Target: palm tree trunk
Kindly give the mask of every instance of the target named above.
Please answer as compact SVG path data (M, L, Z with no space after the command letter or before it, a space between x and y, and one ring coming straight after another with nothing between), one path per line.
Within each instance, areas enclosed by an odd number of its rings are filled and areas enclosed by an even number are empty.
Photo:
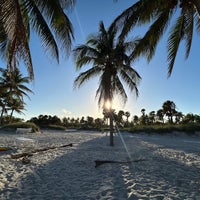
M9 119L9 121L10 123L13 115L14 109L12 109Z
M6 105L5 103L2 107L2 109L0 119L0 123L2 126L3 120L3 115L5 111L5 107Z
M114 146L114 142L113 131L113 117L111 112L110 115L110 146Z

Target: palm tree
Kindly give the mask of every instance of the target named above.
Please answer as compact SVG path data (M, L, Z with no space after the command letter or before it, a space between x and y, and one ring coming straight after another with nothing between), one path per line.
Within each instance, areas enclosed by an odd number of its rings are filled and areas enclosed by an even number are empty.
M139 121L139 117L136 115L133 116L133 121L134 125L137 125Z
M21 100L23 99L17 98L16 97L14 98L9 102L8 103L8 107L11 111L10 116L10 121L11 121L14 111L18 113L19 114L23 114L22 110L25 110L25 105L24 101Z
M175 123L178 123L176 124L181 123L179 122L183 119L183 115L184 116L182 112L178 112L176 110L174 114L175 116Z
M131 55L133 59L142 55L146 56L148 61L150 61L154 54L156 49L157 44L166 31L171 21L176 17L175 23L171 27L169 34L167 45L168 55L167 57L168 61L168 76L170 76L172 72L175 60L178 50L180 44L184 39L186 48L185 57L187 59L189 55L192 42L194 27L199 34L200 30L200 0L153 0L139 0L123 12L117 17L113 23L114 26L123 27L119 38L123 39L131 30L135 26L145 24L150 24L148 31L145 34L139 41L138 45L136 46Z
M167 116L171 124L172 122L173 124L173 117L176 112L176 106L174 102L169 100L168 100L164 102L162 106L163 113Z
M2 123L2 121L4 112L5 112L7 108L5 108L15 100L13 99L19 99L23 102L24 101L23 98L25 96L29 98L27 92L32 93L34 93L26 86L30 81L29 77L23 77L19 70L16 67L15 69L12 73L7 69L0 68L1 75L0 78L0 89L1 105L2 109L1 112L1 116L0 118Z
M151 111L149 114L148 119L149 117L149 121L152 125L155 121L155 114L156 116L155 111Z
M73 32L71 23L64 11L68 9L74 5L75 0L58 0L52 1L28 0L24 1L18 0L1 0L0 5L0 49L1 55L5 58L9 69L15 67L19 60L23 60L28 69L29 74L32 80L34 76L32 62L29 44L31 30L37 33L41 40L43 47L54 57L59 61L59 56L58 43L67 55L70 51L71 44L73 37Z
M117 121L119 125L123 125L124 124L123 119L124 114L125 114L123 110L119 110L117 114Z
M110 145L113 146L113 129L112 102L115 95L120 95L125 104L127 100L127 95L122 83L121 80L128 86L131 91L135 91L136 95L138 94L137 84L141 78L137 72L131 67L131 62L129 57L130 49L135 47L136 41L120 41L117 37L117 29L114 27L110 27L106 30L104 26L103 22L100 22L99 29L99 33L91 35L87 40L86 44L78 46L74 50L74 56L76 64L77 70L81 69L85 65L91 63L92 67L86 71L81 73L75 80L74 85L76 87L80 87L84 83L90 79L99 76L99 86L96 92L96 97L98 97L98 105L109 111L110 115ZM110 102L110 107L108 108L105 107L106 102Z
M141 109L142 116L145 116L145 111L147 111L143 108L144 109Z
M145 113L146 110L144 108L142 109L141 110L142 116L140 118L140 124L144 125L147 124L148 118L146 114Z
M159 109L156 113L156 115L158 119L158 120L162 121L163 125L164 123L164 114L163 109Z
M124 114L126 117L127 118L126 121L127 127L128 125L128 119L130 116L130 112L128 111L127 110Z

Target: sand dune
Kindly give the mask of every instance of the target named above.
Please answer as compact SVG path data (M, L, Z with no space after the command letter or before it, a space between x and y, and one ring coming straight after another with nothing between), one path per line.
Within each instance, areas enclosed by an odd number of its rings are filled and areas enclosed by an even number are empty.
M126 145L125 147L119 135L115 136L114 147L109 147L109 137L104 134L97 132L74 132L45 131L40 134L17 135L10 133L0 133L0 146L8 146L14 149L6 152L0 152L0 200L47 200L52 199L65 200L91 200L98 199L102 200L149 199L162 199L166 200L173 199L192 199L196 200L200 199L200 137L191 137L185 135L177 136L173 136L167 135L163 136L157 135L137 134L133 135L126 133L122 133L123 138ZM26 164L22 163L21 159L11 159L10 154L14 154L26 152L41 148L52 146L61 146L69 143L73 143L73 147L68 147L58 148L42 152L34 153L30 158L30 163ZM95 160L129 161L131 160L140 160L142 161L129 163L106 163L95 168ZM19 140L19 138L25 138L32 139L31 144L30 141Z

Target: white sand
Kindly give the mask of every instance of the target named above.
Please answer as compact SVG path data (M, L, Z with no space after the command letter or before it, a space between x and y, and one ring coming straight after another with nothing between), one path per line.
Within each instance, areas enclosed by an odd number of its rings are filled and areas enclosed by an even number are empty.
M115 136L114 140L115 146L110 148L109 143L109 137L97 132L67 132L50 131L40 134L35 134L19 135L8 133L0 133L0 146L11 146L15 151L0 152L0 200L89 200L122 200L129 199L137 200L141 199L166 200L200 200L200 137L183 135L181 136L173 136L167 135L163 136L155 135L150 136L145 134L132 135L127 133L122 134L129 153L132 160L142 159L140 162L136 162L123 164L115 163L107 163L95 168L95 160L104 160L125 161L129 160L126 150L119 136ZM63 145L73 143L73 147L64 147L37 153L30 157L31 162L28 164L23 164L21 159L11 159L9 154L14 153L27 152L33 149L46 147L56 145Z

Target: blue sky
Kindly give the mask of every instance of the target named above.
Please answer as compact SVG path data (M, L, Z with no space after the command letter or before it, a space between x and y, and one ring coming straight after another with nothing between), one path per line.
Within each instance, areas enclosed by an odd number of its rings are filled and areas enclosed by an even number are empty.
M128 92L128 101L124 107L120 102L114 104L114 109L119 110L130 111L132 115L141 115L141 109L145 108L147 113L153 110L156 111L161 108L164 101L169 100L173 101L176 105L178 110L185 114L191 112L196 114L200 114L200 94L198 90L200 81L199 77L200 73L199 60L200 62L199 51L200 38L195 35L189 59L184 60L184 47L179 50L173 72L171 77L167 79L166 46L167 37L164 37L159 43L155 56L149 64L142 58L132 64L141 76L142 80L138 86L140 94L138 98ZM98 84L98 80L91 80L81 88L74 90L73 85L74 79L80 74L75 70L75 66L71 55L68 59L63 57L58 65L54 59L47 55L41 45L39 40L33 34L31 42L31 47L35 76L35 80L30 86L35 95L30 95L31 100L26 101L27 105L25 115L20 116L25 119L36 117L41 114L56 115L60 117L79 117L83 116L102 117L102 110L98 108L97 100L95 100L95 95ZM85 43L87 36L92 33L97 33L99 23L102 19L106 27L124 10L134 2L133 0L120 0L116 3L111 0L77 0L76 7L69 15L74 28L75 37L74 46ZM143 28L133 30L131 36L136 36L142 33ZM22 70L25 71L22 66Z

